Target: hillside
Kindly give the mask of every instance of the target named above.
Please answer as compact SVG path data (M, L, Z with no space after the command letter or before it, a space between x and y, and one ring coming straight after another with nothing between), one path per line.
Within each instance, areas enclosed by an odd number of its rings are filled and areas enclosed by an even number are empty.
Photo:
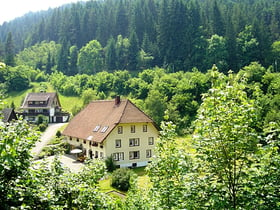
M100 0L74 4L38 13L30 14L0 26L0 61L5 59L4 47L10 31L14 41L14 49L16 53L41 42L54 42L61 45L61 50L56 55L52 55L53 64L58 70L68 74L84 73L92 74L102 70L112 71L117 69L121 70L126 69L132 71L159 66L166 67L173 71L181 70L188 71L195 67L204 72L208 70L215 63L222 70L226 72L230 69L236 71L253 61L259 61L265 68L275 62L276 58L271 49L272 44L279 39L280 29L279 14L280 2L272 0L246 0L242 1L224 0L195 0L191 1L175 0ZM73 72L69 73L69 64L67 60L72 54L74 46L78 52L92 40L97 40L99 46L97 47L100 57L94 58L98 64L97 70L87 69L83 71L78 68L82 65L78 60L78 56L73 58L78 62L78 67L74 66Z

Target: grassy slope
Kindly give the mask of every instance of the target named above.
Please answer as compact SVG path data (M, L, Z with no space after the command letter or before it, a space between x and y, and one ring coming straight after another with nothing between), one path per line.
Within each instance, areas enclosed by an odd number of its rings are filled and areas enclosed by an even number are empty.
M15 104L16 110L18 110L22 103L27 93L34 92L40 92L43 86L47 87L47 92L55 92L54 88L48 83L47 82L44 82L40 83L32 83L32 87L29 89L23 91L17 92L10 92L6 95L8 96L4 98L4 102L6 103L6 107L10 107L10 106L12 102ZM79 97L71 97L60 95L59 96L59 97L63 110L70 112L71 112L73 107L75 106L82 107L83 103L81 98Z

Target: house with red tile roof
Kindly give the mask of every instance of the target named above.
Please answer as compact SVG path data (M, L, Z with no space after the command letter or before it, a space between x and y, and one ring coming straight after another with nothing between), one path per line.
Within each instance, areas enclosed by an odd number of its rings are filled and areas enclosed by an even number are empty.
M157 139L159 132L153 120L137 107L129 100L126 99L122 100L117 96L115 100L100 100L91 102L79 113L71 120L63 132L66 140L71 146L71 149L78 148L82 149L86 157L91 159L96 158L104 158L112 156L118 166L123 167L138 167L147 165L152 156L155 145L155 140Z
M70 116L68 112L63 112L61 106L57 93L51 93L42 92L38 93L28 93L25 98L21 108L23 110L21 114L25 120L29 121L30 122L36 122L38 118L38 115L42 115L46 117L50 123L59 123L66 122L68 121Z

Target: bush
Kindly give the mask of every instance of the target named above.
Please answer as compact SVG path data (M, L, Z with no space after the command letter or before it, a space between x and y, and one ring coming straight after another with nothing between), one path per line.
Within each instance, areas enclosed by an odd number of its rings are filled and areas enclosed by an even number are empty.
M112 155L110 156L105 159L106 168L108 172L112 172L117 168L114 160Z
M39 124L38 126L38 130L42 132L44 132L48 126L48 123L42 122L44 123Z
M60 136L62 135L60 130L59 129L56 133L56 137L58 138L62 137Z
M118 168L120 169L116 169L112 174L112 182L111 186L119 190L124 191L128 191L129 187L130 189L130 184L132 180L130 179L134 179L136 175L133 171L127 168Z

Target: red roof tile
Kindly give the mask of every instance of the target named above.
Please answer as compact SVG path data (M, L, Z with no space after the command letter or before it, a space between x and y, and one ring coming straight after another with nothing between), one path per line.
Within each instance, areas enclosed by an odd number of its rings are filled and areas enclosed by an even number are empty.
M66 128L63 132L63 135L69 136L82 139L86 139L91 140L97 142L102 142L119 123L153 122L154 121L150 118L143 112L134 105L131 101L127 100L120 100L119 104L115 106L115 100L102 100L98 101L93 101L88 105L79 113L71 120ZM94 131L95 127L98 131ZM105 130L105 132L102 132L103 128ZM100 126L99 128L96 126Z

